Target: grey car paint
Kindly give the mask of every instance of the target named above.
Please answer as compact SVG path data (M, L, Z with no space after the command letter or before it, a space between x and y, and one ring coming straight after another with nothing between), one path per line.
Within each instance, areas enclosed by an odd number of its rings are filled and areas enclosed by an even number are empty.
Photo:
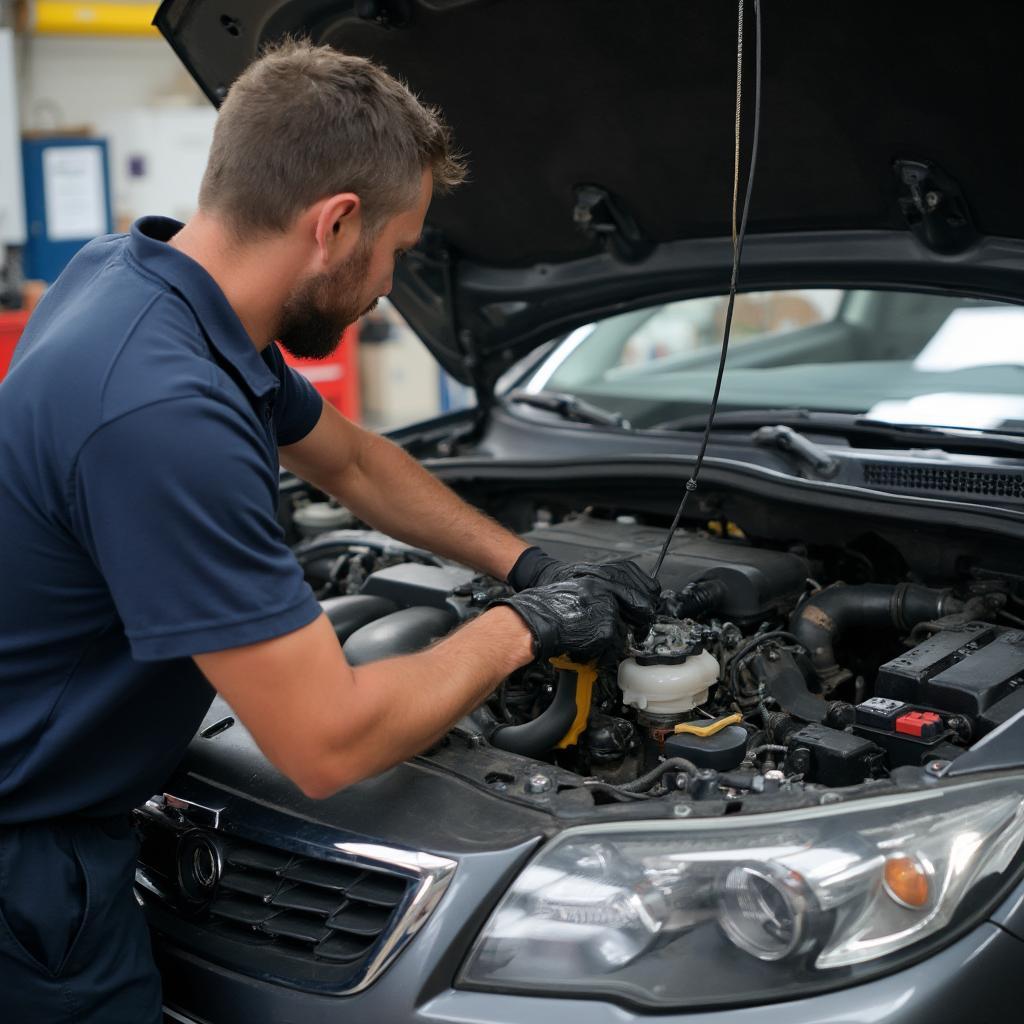
M619 1024L646 1019L668 1024L941 1024L967 1020L974 1024L1008 1024L1007 1008L1019 1002L1019 972L1024 959L1024 943L1005 926L987 922L938 954L904 971L868 983L800 1000L755 1007L637 1017L631 1010L601 1001L455 991L444 983L453 968L449 945L457 937L452 923L477 908L490 889L486 881L514 861L492 853L474 856L448 894L444 908L391 969L386 981L356 996L341 1000L284 990L211 967L182 952L164 947L158 950L158 963L174 995L167 1006L200 1024L242 1021L273 1021L279 1024L331 1024L372 1021L384 1024L562 1024L566 1021L585 1021L589 1024Z
M400 955L369 989L344 997L305 992L243 976L199 958L158 933L154 935L154 951L164 979L166 1006L183 1020L206 1024L273 1022L277 1024L339 1024L343 1021L415 1024L552 1024L568 1020L607 1024L646 1020L677 1024L941 1024L946 1021L1006 1022L1005 1010L1017 1002L1017 974L1024 959L1024 881L984 922L943 950L909 968L872 981L796 1000L753 1007L648 1015L602 1000L565 999L455 990L452 985L479 930L507 886L555 827L546 814L498 799L419 761L405 764L325 801L308 801L261 758L245 728L237 723L208 740L198 738L169 789L207 806L229 804L223 827L271 813L292 816L296 834L326 842L343 835L364 834L379 842L409 845L456 860L458 866L440 903ZM228 708L218 699L203 725L222 719Z

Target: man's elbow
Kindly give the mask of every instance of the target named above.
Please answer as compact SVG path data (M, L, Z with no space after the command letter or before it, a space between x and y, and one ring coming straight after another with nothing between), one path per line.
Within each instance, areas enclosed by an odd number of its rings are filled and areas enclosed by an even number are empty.
M310 799L319 800L326 799L368 777L372 772L357 764L347 761L340 763L328 763L322 760L320 763L310 764L286 773L294 784Z
M311 778L302 780L292 779L305 796L314 800L323 800L328 798L343 789L343 785L335 785L328 780Z
M276 766L310 799L323 800L387 768L389 764L381 762L381 749L369 738L378 734L376 708L374 702L367 703L360 692L351 691L342 722L327 713L319 723L311 723L307 729L290 731L286 741L269 751Z

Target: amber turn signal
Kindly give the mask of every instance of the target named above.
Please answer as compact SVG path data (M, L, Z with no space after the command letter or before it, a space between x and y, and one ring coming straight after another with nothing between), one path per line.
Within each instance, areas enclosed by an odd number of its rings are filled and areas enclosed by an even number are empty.
M920 909L928 903L930 892L929 878L925 870L917 860L911 857L900 855L887 858L884 868L884 883L887 893L898 903L911 909Z

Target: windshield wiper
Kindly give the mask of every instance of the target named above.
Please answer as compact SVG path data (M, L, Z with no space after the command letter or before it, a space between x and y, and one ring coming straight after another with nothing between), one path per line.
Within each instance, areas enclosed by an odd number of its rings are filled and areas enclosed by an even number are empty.
M613 413L568 394L544 390L536 392L517 390L506 395L508 401L528 405L554 413L567 420L601 426L609 426L627 430L632 429L630 423L619 413Z
M757 429L753 436L754 444L777 448L794 456L797 460L810 466L818 476L828 478L834 476L840 465L839 460L828 453L825 449L802 434L785 425L766 425Z
M964 428L884 422L867 418L861 414L816 411L803 408L782 409L750 409L721 412L716 418L714 431L739 431L767 426L785 426L798 430L841 437L856 447L883 447L903 449L914 447L927 447L960 454L1006 455L1017 458L1024 457L1024 435L976 428ZM706 417L700 414L663 422L646 429L678 432L703 431Z
M715 427L736 428L755 428L765 425L803 423L814 423L821 416L829 417L830 414L817 413L805 408L786 408L780 409L758 408L718 412L715 421ZM692 430L703 430L706 424L706 415L702 413L689 415L658 423L647 429L656 430L686 432Z

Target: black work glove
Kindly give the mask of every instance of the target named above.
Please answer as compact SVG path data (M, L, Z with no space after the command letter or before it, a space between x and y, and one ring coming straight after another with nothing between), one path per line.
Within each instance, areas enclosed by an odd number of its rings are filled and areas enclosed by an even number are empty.
M536 546L531 546L521 553L507 576L507 581L517 592L538 586L561 581L572 576L564 574L570 564L554 558Z
M599 657L610 649L619 650L624 647L627 624L645 633L654 617L654 607L634 600L627 607L614 584L605 579L582 576L576 578L529 589L493 603L511 607L521 616L533 635L535 656L542 659L567 653L574 658L583 662Z
M552 557L537 547L531 547L522 553L509 573L507 581L517 591L575 579L591 578L605 581L613 587L629 623L640 636L644 636L657 611L661 590L659 582L648 575L634 562L628 559L604 563L566 563Z

